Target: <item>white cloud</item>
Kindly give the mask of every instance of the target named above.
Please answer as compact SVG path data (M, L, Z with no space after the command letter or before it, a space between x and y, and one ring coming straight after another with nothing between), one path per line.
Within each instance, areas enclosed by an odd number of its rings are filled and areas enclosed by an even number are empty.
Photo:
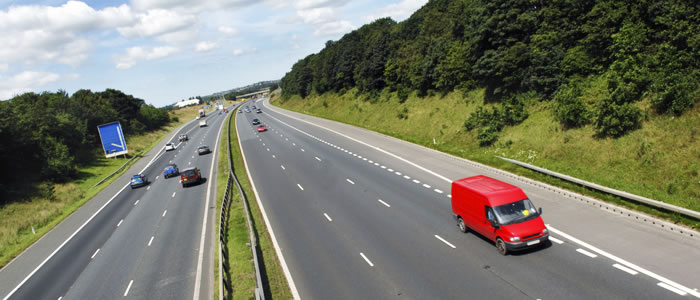
M379 10L375 13L368 16L365 19L366 22L371 22L377 19L386 17L390 17L396 21L403 21L420 8L428 2L427 0L403 0L400 2L395 4L391 4Z
M134 20L129 6L109 7L102 10L95 10L83 2L77 1L70 1L57 7L35 5L11 6L5 11L0 11L0 61L20 61L30 65L47 61L67 64L76 67L85 60L92 49L91 44L88 39L80 37L81 34L110 28L127 24Z
M320 8L302 9L297 11L297 14L305 24L319 24L326 23L332 21L335 17L333 8L329 7L318 7Z
M234 49L233 51L233 55L236 56L241 56L245 55L254 54L258 52L257 48L252 48L248 49Z
M231 37L237 35L239 31L236 29L232 27L226 26L220 26L219 28L218 26L218 31L228 37Z
M54 73L31 71L25 71L10 77L0 77L0 99L8 99L20 94L33 91L36 88L58 80L60 79L60 75Z
M7 63L0 63L0 72L7 72L9 69L9 64Z
M256 4L260 1L257 0L133 0L131 2L133 7L139 10L162 9L167 9L186 10L194 12L199 12L203 10L211 9L240 8Z
M207 52L212 50L216 48L218 48L218 44L216 42L205 41L198 43L195 47L195 51L200 52Z
M349 32L356 28L350 23L346 21L334 21L336 22L331 22L320 24L314 31L314 36L322 36L342 34Z
M154 60L166 57L178 52L179 51L177 48L169 46L165 46L161 47L136 47L128 48L126 56L116 56L116 68L121 69L128 69L134 66L137 62L142 61L147 61Z
M198 21L196 16L191 14L182 14L172 10L154 9L147 12L148 13L138 15L138 22L132 25L117 28L118 32L127 38L151 38L166 39L177 40L177 35L187 34Z

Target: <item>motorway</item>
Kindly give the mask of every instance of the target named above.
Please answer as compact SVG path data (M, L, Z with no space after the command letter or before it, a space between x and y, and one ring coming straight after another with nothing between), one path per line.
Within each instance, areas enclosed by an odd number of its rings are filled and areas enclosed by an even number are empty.
M278 248L278 254L286 264L293 293L301 299L378 299L397 298L420 299L653 299L699 298L700 242L697 237L691 237L610 213L538 184L527 184L496 171L421 147L349 126L272 107L265 100L245 105L263 107L263 113L241 113L236 119L238 134L249 174ZM463 234L457 228L450 209L450 181L477 174L484 174L522 187L536 206L544 208L544 219L550 229L553 242L547 247L501 256L492 243L473 233ZM259 134L250 122L258 117L270 130Z
M147 166L140 162L106 189L112 196L103 192L0 271L0 295L7 299L112 299L126 297L133 299L211 299L213 287L213 254L216 193L215 171L216 147L226 115L214 112L205 117L209 126L199 127L197 122L190 122L164 140L145 157L151 158ZM179 176L163 179L163 168L170 163L176 163L181 170L190 167L198 167L206 180L201 184L186 188L181 187ZM151 181L148 186L132 189L128 185L128 177L140 171ZM197 146L209 145L213 152L201 156L196 153ZM176 150L164 152L163 145L170 140L176 143ZM186 133L190 140L177 144L177 135Z

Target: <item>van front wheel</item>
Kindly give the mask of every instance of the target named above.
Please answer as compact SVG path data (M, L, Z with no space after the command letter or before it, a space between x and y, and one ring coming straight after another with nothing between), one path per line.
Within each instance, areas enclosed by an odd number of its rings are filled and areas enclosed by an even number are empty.
M458 219L458 227L461 232L465 233L467 232L467 228L462 218L460 216Z
M505 243L501 238L497 238L496 242L496 246L498 251L501 255L506 255L507 253L507 248Z

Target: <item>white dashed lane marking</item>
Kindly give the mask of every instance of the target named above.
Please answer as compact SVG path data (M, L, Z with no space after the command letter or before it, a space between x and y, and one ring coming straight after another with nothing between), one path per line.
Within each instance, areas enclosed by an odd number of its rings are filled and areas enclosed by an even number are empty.
M456 246L455 246L444 239L438 235L434 235L435 237L452 248L456 248Z
M296 185L300 188L299 189L303 191L304 190L302 186L299 184Z
M325 218L326 217L329 222L332 222L332 220L330 216L326 213L324 213Z
M623 271L629 274L633 275L637 275L638 273L637 271L633 270L622 265L615 263L617 264L613 264L613 268L614 267ZM550 238L551 240L551 237Z
M595 254L580 248L579 247L576 251L584 255L588 256L592 258L596 258L598 256Z
M391 205L380 199L378 199L378 201L387 207L391 207Z
M364 253L360 252L362 253L360 253L363 259L372 267L375 265L366 257Z
M348 179L346 179L347 183L348 181L349 183L354 185L355 184L352 180Z
M550 235L549 240L554 242L558 244L562 244L565 242L563 241L558 239L551 236Z

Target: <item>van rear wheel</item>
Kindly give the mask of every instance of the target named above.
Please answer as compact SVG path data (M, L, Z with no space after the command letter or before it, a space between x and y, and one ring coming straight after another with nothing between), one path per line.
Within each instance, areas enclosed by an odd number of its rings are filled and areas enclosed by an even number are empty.
M497 238L496 242L496 246L498 251L501 255L506 255L507 253L507 248L505 243L501 238Z
M458 219L458 227L461 232L465 233L467 232L467 228L462 218L460 216Z

